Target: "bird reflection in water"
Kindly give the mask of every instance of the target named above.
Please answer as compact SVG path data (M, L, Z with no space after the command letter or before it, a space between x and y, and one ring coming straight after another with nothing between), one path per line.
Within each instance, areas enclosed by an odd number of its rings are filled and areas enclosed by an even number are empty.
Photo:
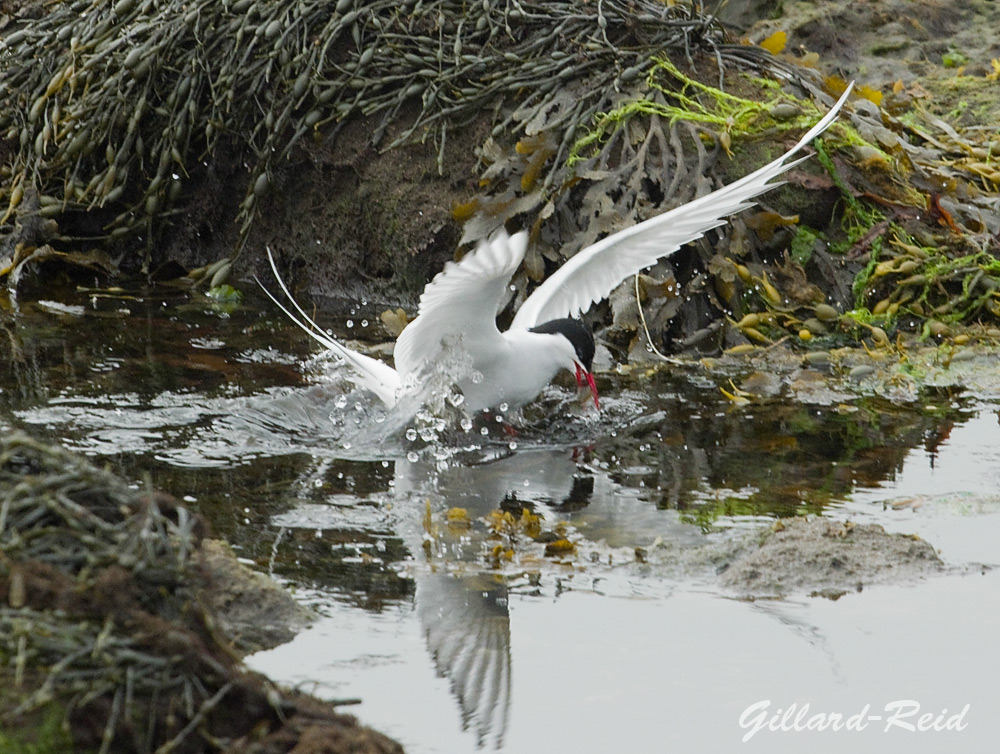
M423 548L424 525L417 530L411 525L401 532L412 553L423 553L412 570L416 585L416 608L437 673L447 679L460 707L463 726L474 734L478 745L501 748L509 720L512 680L511 631L507 576L487 571L482 561L483 543L468 537L443 548ZM393 495L401 506L422 510L428 503L464 508L472 521L502 507L518 515L519 509L579 510L588 504L594 485L593 477L578 466L571 450L544 449L494 457L475 464L451 466L444 470L428 463L397 463Z
M463 728L473 731L478 746L483 747L491 737L494 747L500 749L507 726L511 699L511 680L510 627L507 585L487 575L455 576L445 573L428 573L418 579L416 602L427 645L438 674L447 679L461 709Z

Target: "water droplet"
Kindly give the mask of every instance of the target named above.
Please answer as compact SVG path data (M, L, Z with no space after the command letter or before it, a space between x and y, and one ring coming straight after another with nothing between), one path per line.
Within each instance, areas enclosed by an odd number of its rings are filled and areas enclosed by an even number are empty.
M389 462L385 460L384 459L381 463L382 467L384 468L388 468L389 466Z
M353 320L349 318L346 322L346 326L348 329L353 328L354 324Z
M482 436L486 436L490 433L489 432L488 428L484 426L484 427L481 428L480 433Z
M368 327L369 323L367 319L362 319L361 324L362 327L364 328Z
M348 400L346 395L341 395L336 398L335 402L335 406L341 409L347 406Z
M501 402L503 403L499 404L498 408L501 413L506 413L509 409L509 404L505 402Z
M471 418L467 417L461 418L460 424L461 428L466 432L470 431L473 425Z
M517 444L515 441L511 441L508 445L509 449L513 451L517 449Z
M475 384L479 384L483 382L484 378L483 373L477 370L473 370L470 375L470 380Z
M460 406L464 402L465 398L463 394L457 392L449 394L448 399L451 404L456 407Z
M407 440L412 441L416 440L417 436L417 430L411 427L406 430L405 435Z
M407 453L407 460L412 463L416 463L419 457L415 451L411 451Z

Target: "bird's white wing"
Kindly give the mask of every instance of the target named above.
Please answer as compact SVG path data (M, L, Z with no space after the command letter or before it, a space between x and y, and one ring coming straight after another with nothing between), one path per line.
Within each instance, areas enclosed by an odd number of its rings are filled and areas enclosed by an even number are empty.
M457 262L449 262L425 288L420 298L418 315L400 334L394 350L396 369L403 380L419 371L424 363L434 359L446 337L462 338L467 348L473 347L488 351L493 347L499 347L501 336L496 326L496 315L511 277L523 259L527 242L527 234L523 232L510 236L503 229Z
M319 326L301 307L294 298L278 272L271 250L267 248L268 259L274 275L282 291L297 312L298 316L277 299L261 281L255 278L258 284L266 294L285 314L293 322L314 339L330 350L344 358L352 369L351 380L360 387L371 390L389 407L395 406L398 398L401 381L396 370L383 362L351 350L325 333Z
M549 320L578 315L609 295L621 282L714 228L724 224L728 216L753 206L753 198L781 184L770 181L806 158L788 160L834 122L853 85L847 89L828 114L809 130L793 148L781 157L739 180L711 193L610 236L578 252L531 294L518 310L510 327L528 329Z

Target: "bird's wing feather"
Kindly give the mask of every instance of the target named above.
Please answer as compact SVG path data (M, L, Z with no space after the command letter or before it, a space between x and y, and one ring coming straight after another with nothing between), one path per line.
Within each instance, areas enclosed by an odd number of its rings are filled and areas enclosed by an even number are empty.
M419 371L425 362L434 359L444 339L451 337L461 337L467 345L486 350L500 343L501 336L496 326L496 315L511 277L523 259L527 242L527 234L523 232L510 236L503 229L457 262L449 262L425 288L420 298L418 315L402 332L396 342L394 357L397 370L403 380Z
M258 284L265 293L285 314L294 323L314 339L335 353L343 357L352 368L351 380L360 387L372 390L389 408L397 403L401 381L397 371L381 361L351 350L324 332L319 326L302 308L294 298L278 272L271 250L267 247L267 255L271 268L280 288L294 308L298 316L276 298L262 282L255 277Z
M753 206L754 197L781 184L772 180L806 158L788 160L833 122L851 90L850 85L831 110L787 153L760 169L718 190L610 236L582 250L570 259L531 294L516 313L510 328L528 329L549 320L578 315L588 309L592 304L605 298L624 280L672 253L688 242L698 239L708 231L725 223L728 216Z

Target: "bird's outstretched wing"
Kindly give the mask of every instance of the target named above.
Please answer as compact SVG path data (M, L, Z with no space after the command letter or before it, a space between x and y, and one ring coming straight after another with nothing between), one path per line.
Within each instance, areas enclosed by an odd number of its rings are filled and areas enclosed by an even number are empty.
M398 399L401 382L398 372L383 362L351 350L324 332L319 326L302 308L294 298L278 272L271 250L267 247L267 255L271 268L280 288L294 309L296 314L278 300L260 280L254 279L266 294L293 322L314 339L330 350L344 358L352 369L351 380L360 387L371 390L389 407L394 406Z
M531 294L518 310L510 327L528 329L549 320L580 315L596 302L604 299L623 281L714 228L723 225L728 216L753 206L753 198L781 184L772 180L806 158L788 160L828 127L836 118L851 90L852 83L827 114L786 154L756 171L718 190L610 236L578 252Z
M499 349L502 339L496 325L496 315L511 277L523 259L527 242L527 234L523 232L510 236L502 230L457 262L449 262L425 288L420 298L418 315L402 332L397 340L394 352L395 367L403 380L419 371L423 365L436 357L443 341L449 338L462 338L465 348L471 352L478 349L488 352L494 348Z

